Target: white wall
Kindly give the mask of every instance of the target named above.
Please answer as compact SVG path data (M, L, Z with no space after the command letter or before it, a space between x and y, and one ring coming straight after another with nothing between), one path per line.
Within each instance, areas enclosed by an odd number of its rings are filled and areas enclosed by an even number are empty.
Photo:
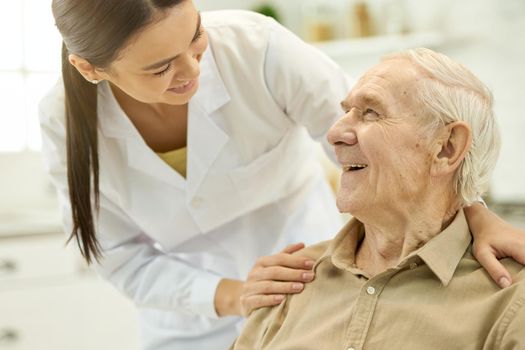
M503 142L499 160L494 175L492 185L492 193L495 199L510 201L525 201L525 61L525 46L523 36L525 32L525 1L519 0L463 0L455 2L449 10L447 27L453 35L468 34L473 40L453 42L443 48L444 52L462 62L474 71L492 90L495 98L495 110L501 131Z

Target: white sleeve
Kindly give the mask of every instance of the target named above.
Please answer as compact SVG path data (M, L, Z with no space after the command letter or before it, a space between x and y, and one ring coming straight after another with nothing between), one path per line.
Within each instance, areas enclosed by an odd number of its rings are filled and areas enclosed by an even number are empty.
M98 218L97 235L103 251L103 257L100 263L95 264L95 268L99 274L111 282L115 287L132 300L138 307L155 308L214 318L218 318L214 304L215 289L222 277L188 265L165 254L155 248L153 242L126 216L124 212L100 193L100 213ZM53 183L57 189L65 231L69 236L72 226L71 211L68 194L66 159L65 126L59 119L46 116L41 106L40 113L42 138L43 142L42 148L44 161Z
M271 28L265 63L265 76L268 88L278 104L293 121L306 127L311 136L322 144L326 152L333 161L335 158L333 147L326 141L326 134L331 125L342 115L340 103L348 94L352 86L352 81L342 69L322 52L310 45L304 42L288 30L271 19Z

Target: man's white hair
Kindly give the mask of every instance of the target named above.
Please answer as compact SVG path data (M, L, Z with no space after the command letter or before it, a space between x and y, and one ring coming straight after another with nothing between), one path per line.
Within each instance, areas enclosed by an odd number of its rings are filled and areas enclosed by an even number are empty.
M399 59L407 59L415 65L423 74L426 78L418 82L416 97L423 109L424 124L432 131L436 131L442 126L455 121L464 121L469 125L472 131L472 144L461 165L455 175L454 184L456 193L463 204L467 205L477 200L488 188L492 171L496 163L500 147L500 137L493 111L493 100L492 93L475 75L462 65L453 61L446 56L425 48L417 48L385 56L382 60Z

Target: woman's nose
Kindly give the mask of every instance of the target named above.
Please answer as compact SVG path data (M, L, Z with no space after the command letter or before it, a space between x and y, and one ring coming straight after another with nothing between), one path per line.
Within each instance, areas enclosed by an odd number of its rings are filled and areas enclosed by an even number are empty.
M186 80L195 79L199 75L200 71L200 64L197 55L188 54L184 56L184 61L179 74L176 77L176 79L182 81Z
M335 123L329 130L327 134L327 138L330 144L335 145L345 144L348 145L354 145L358 142L356 132L351 124L351 120L350 112L346 114L335 122Z

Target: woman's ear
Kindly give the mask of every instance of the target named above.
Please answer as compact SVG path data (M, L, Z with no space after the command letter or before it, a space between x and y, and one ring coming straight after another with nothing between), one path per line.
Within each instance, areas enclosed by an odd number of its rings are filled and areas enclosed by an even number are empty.
M444 126L442 130L439 134L436 140L435 147L433 147L431 174L433 176L442 176L448 174L453 174L460 165L470 148L472 140L472 133L470 127L464 121L457 121Z
M97 69L93 65L83 58L75 54L70 54L68 57L69 61L79 72L84 78L90 82L98 81L103 79L99 74Z

